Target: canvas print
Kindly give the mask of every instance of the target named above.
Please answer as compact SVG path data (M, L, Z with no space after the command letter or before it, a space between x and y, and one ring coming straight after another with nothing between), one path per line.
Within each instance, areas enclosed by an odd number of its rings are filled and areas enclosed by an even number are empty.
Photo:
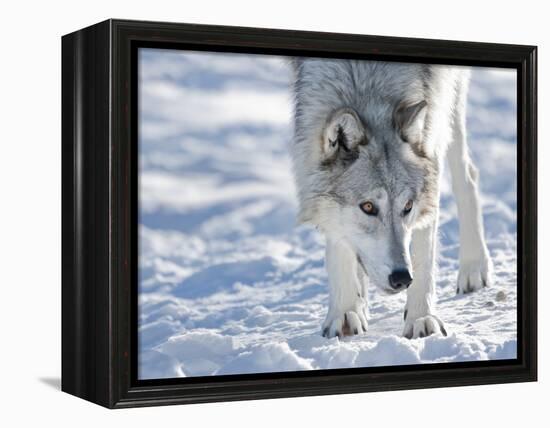
M155 379L515 359L517 355L517 88L515 69L319 58L294 58L275 56L142 48L138 49L138 379Z

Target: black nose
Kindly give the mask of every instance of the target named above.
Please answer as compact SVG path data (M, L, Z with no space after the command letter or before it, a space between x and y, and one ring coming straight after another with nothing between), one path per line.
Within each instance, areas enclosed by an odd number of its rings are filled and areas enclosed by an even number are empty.
M398 290L404 288L408 288L412 281L413 280L408 270L406 269L402 269L400 270L396 270L392 272L389 276L389 281L390 285L394 290Z

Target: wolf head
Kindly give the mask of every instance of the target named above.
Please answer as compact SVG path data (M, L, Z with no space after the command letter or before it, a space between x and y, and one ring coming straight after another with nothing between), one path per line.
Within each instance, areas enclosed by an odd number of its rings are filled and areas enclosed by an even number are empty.
M313 117L305 110L307 102L298 106L297 136L308 137L298 141L298 151L295 155L295 168L300 196L301 220L314 224L334 240L345 240L355 251L360 263L368 274L369 280L386 291L395 292L407 288L413 278L410 250L412 230L425 226L437 217L438 185L438 160L426 151L424 142L429 110L428 102L423 97L406 97L396 102L368 93L367 97L376 103L349 102L347 106L340 96L337 108L317 108Z

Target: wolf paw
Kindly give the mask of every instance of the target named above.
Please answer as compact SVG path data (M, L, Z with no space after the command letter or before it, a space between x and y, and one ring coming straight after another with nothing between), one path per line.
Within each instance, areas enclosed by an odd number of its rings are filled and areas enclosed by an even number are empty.
M403 332L403 336L409 339L421 338L440 333L444 336L448 335L441 320L434 315L426 315L426 316L413 319L406 319L405 323L405 327Z
M490 285L492 269L492 262L487 253L480 256L480 257L466 261L461 261L458 275L457 294L463 294L476 291Z
M349 336L361 334L367 331L368 324L367 321L365 308L363 304L357 304L353 310L339 313L330 311L325 320L322 327L322 335L327 338Z

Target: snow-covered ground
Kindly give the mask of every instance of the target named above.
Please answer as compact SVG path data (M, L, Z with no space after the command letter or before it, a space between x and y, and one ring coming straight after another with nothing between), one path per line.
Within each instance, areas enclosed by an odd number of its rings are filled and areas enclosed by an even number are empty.
M401 337L405 294L383 296L375 289L369 291L369 331L364 335L339 340L322 338L319 330L327 309L327 292L323 238L312 228L295 225L296 204L287 147L290 139L291 97L289 91L289 71L284 61L277 57L142 50L140 56L140 83L139 372L140 379L356 367L516 358L516 71L474 69L469 97L468 126L471 152L480 172L486 236L495 267L495 285L479 292L463 296L455 296L458 262L458 222L447 176L442 189L438 288L438 310L450 335L410 340Z

